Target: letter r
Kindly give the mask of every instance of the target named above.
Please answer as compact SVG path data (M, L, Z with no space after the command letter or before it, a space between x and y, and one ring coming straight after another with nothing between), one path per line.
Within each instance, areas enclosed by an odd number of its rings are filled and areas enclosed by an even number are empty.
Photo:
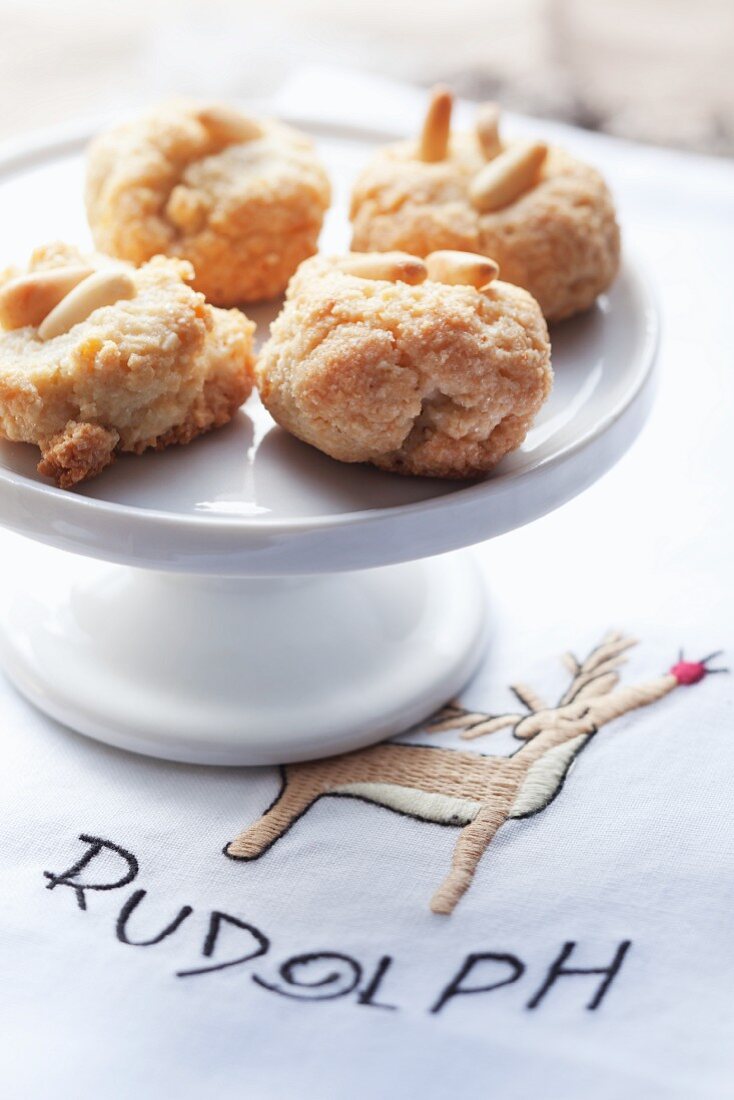
M138 863L134 855L117 845L99 837L81 834L78 839L88 846L86 852L68 869L58 874L48 871L42 872L49 881L46 888L50 890L58 886L68 886L74 890L79 908L83 910L87 908L85 894L87 890L113 890L129 884L136 878L139 868ZM79 882L78 877L104 849L119 857L126 863L126 869L119 879L109 882Z

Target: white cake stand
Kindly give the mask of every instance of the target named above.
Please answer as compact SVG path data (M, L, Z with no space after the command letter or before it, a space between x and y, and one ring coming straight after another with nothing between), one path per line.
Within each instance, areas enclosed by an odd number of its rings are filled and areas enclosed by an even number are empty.
M57 568L18 591L0 627L0 651L5 670L20 691L45 712L80 732L126 749L175 760L217 764L261 764L292 761L360 747L417 723L461 688L481 657L487 601L470 557L452 552L523 525L564 503L594 482L629 448L651 405L657 322L650 294L634 267L627 265L608 296L591 313L558 327L553 333L554 392L523 447L483 481L468 485L391 476L371 468L338 464L277 429L254 396L228 427L185 448L122 460L75 493L58 490L36 474L37 450L23 445L0 444L0 522L20 534L81 556L73 569L62 554ZM3 261L22 257L45 238L88 241L79 200L85 134L0 155L0 209L14 212L3 238ZM349 238L343 209L349 180L376 138L320 131L319 142L337 186L337 203L326 230L326 248L343 250ZM251 310L263 336L278 306ZM41 196L57 196L52 218Z

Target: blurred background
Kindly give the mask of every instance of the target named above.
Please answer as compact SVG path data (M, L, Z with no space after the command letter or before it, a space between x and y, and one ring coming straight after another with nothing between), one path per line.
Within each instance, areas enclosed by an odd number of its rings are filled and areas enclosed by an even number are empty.
M537 116L552 117L626 138L720 155L734 154L734 0L444 0L267 0L126 0L122 4L97 0L0 0L0 92L7 107L0 118L0 138L95 111L127 110L156 96L178 93L256 97L267 95L301 65L325 63L428 85L442 79L470 98L497 98L507 107Z

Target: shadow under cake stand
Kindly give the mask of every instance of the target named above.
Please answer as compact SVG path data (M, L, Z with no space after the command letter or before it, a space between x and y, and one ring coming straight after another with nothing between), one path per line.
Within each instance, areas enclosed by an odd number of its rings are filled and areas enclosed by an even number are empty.
M120 747L173 760L218 764L275 764L345 751L379 740L420 721L463 687L482 655L486 599L470 554L454 552L532 521L583 491L619 459L639 432L651 404L657 329L655 309L645 283L629 265L595 309L553 331L554 391L523 447L481 482L466 484L408 478L335 462L277 428L254 396L229 426L182 449L139 457L125 456L100 477L72 493L54 488L35 473L38 451L25 445L0 444L0 518L5 527L84 558L60 556L57 569L16 594L0 633L2 663L13 683L39 708L77 731ZM251 311L260 323L270 318L264 309Z

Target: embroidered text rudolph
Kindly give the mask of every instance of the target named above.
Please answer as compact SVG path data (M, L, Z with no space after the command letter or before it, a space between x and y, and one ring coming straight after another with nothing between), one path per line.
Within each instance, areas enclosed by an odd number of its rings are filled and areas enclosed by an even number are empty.
M264 815L226 847L225 854L244 861L260 858L321 796L336 795L356 797L429 822L461 826L449 872L430 903L435 913L450 914L469 886L485 849L506 820L530 816L543 810L558 793L575 758L600 727L634 709L657 701L679 686L695 684L715 669L706 668L709 658L694 662L681 660L666 674L642 683L619 687L618 669L635 640L610 632L582 663L569 653L563 659L573 679L556 706L548 707L530 688L517 684L512 690L526 711L495 716L468 711L455 703L449 704L426 725L429 732L460 728L463 739L474 739L512 725L514 736L524 743L512 756L487 755L429 746L387 743L323 760L284 766L282 787L276 799Z

